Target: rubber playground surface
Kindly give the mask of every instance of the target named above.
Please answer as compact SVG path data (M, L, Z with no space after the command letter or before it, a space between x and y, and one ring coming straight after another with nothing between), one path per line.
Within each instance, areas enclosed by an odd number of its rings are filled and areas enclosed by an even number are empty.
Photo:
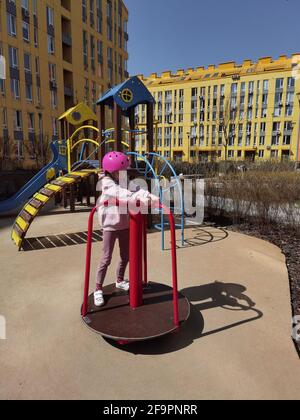
M120 349L88 330L81 320L80 311L83 293L87 212L41 215L32 225L26 250L18 253L9 236L13 219L0 219L0 316L6 318L6 340L0 340L0 399L255 399L298 399L300 394L300 362L291 339L291 311L288 275L284 257L279 249L268 243L257 239L211 227L195 227L187 230L188 245L178 250L179 289L190 299L192 306L191 317L179 332L153 342L137 343ZM149 280L171 285L171 264L170 253L160 251L160 233L151 233L149 237ZM101 252L101 233L97 231L94 237L93 272ZM118 257L116 252L108 277L107 284L114 282L114 267Z

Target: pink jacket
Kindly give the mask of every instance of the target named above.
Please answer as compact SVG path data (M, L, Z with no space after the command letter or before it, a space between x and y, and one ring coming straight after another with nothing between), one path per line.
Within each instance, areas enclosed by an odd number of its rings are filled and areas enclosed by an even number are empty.
M98 216L100 225L104 231L119 231L129 229L129 214L123 214L120 208L116 206L111 206L107 207L103 204L110 199L115 199L133 201L139 200L143 202L147 201L151 196L149 192L142 189L136 192L132 192L126 189L122 188L117 184L108 176L103 175L100 179L97 186L97 190L103 192L98 202L99 209L98 210Z

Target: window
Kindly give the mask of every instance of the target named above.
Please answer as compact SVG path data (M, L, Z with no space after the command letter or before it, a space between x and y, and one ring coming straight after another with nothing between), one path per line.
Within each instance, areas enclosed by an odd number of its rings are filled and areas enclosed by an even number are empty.
M259 158L262 158L260 159L264 158L264 150L259 150L258 154Z
M34 16L37 16L37 1L39 0L32 0L32 4L33 12Z
M13 68L17 68L19 67L18 60L18 51L17 49L13 47L9 47L9 55L10 67Z
M89 100L89 81L86 77L85 79L85 83L84 87L85 97L84 97L86 102L90 101Z
M12 95L14 99L20 99L20 84L19 80L15 79L11 79L10 83L11 91Z
M286 121L284 124L284 130L283 145L290 145L291 143L291 138L293 129L293 125L292 121Z
M281 133L281 123L279 122L274 122L273 124L272 141L272 145L279 145L279 140Z
M18 160L23 159L23 142L21 141L16 141L16 156Z
M261 117L263 118L267 118L267 108L262 108Z
M235 157L235 153L234 150L229 150L228 153L228 157L229 159L233 159Z
M22 131L22 112L18 110L17 109L14 113L14 117L13 121L14 125L14 130L17 131Z
M52 63L50 63L48 64L49 76L49 80L51 81L55 81L56 79L56 65Z
M293 77L289 77L288 80L288 84L287 82L288 89L294 89L295 87L295 78Z
M269 88L269 80L264 80L263 83L263 88L264 92L268 92Z
M8 13L7 16L7 30L9 35L13 37L17 36L16 35L16 19L13 15Z
M243 124L239 124L238 140L238 146L241 147L243 142Z
M0 79L0 94L4 96L5 94L5 83L4 79Z
M235 83L231 85L231 93L233 94L237 94L238 86L238 85L239 84Z
M30 73L31 71L31 58L30 54L26 53L24 53L24 68L25 72L26 72Z
M192 96L193 98L197 97L198 91L198 89L196 88L192 88Z
M85 24L87 21L87 0L82 0L82 19Z
M268 103L268 94L266 93L265 92L262 96L262 107L267 107Z
M30 42L30 28L28 23L23 21L22 24L23 36L23 40L27 42Z
M35 25L34 27L34 43L35 47L38 47L38 29Z
M102 33L102 0L97 0L97 6L96 4L97 10L97 29L98 33Z
M55 52L55 41L53 36L49 35L48 36L48 53L50 54L54 54Z
M279 78L277 79L276 80L276 90L282 90L284 85L284 80L283 78Z
M56 118L52 118L52 125L53 135L55 138L58 134L58 123Z
M41 105L41 90L40 86L37 86L36 88L37 104L40 105Z
M47 18L47 22L48 26L53 27L54 27L54 9L50 8L52 7L47 6L46 11Z
M7 108L3 108L2 115L2 124L3 128L7 128Z
M87 33L84 29L83 34L83 50L84 66L86 70L88 67L88 44Z
M28 113L28 131L30 132L34 132L35 130L35 125L34 114L32 113Z
M3 56L3 47L1 41L0 43L0 94L4 96L5 94L5 80L4 80L6 76L6 64L5 60Z
M94 27L95 20L94 17L94 0L90 0L90 25L93 29Z
M94 72L95 68L95 41L94 36L91 36L90 38L90 42L91 58L91 67Z
M57 110L57 91L55 90L50 90L50 103L51 109L55 110L56 108Z
M21 4L23 9L27 11L29 10L29 0L22 0L22 3Z
M25 87L26 99L27 101L32 102L33 97L32 96L32 85L28 83L25 83Z

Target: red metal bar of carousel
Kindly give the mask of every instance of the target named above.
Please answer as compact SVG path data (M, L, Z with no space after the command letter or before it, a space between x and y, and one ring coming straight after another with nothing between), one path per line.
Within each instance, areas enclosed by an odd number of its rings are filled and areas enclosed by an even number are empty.
M130 290L130 308L134 310L143 305L143 261L144 263L144 283L148 283L147 266L147 234L146 219L140 211L135 213L130 212ZM178 293L177 268L176 235L176 231L174 217L171 211L160 203L160 206L169 217L171 237L172 269L173 299L174 326L178 328L179 324ZM98 207L96 206L90 214L88 225L88 235L86 257L84 296L82 308L82 317L85 318L88 314L88 305L90 278L92 246L93 228L94 217ZM125 202L116 201L112 205L129 205ZM109 205L108 201L105 205Z

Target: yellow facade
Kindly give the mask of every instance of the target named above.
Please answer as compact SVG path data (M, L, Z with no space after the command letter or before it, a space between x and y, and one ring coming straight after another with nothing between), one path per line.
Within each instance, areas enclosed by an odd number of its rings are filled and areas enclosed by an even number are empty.
M148 77L140 76L143 81L156 99L155 117L157 151L170 159L187 161L240 160L267 160L271 159L300 161L299 135L300 65L300 55L296 54L291 57L281 56L275 60L269 57L259 59L256 63L246 59L242 65L238 65L234 62L223 63L218 66L200 67L195 69L179 70L175 75L168 71L158 75L154 73ZM142 128L146 116L141 106L137 114L138 122ZM137 142L138 151L142 152L146 150L145 140L141 135Z
M95 102L104 91L127 78L127 62L128 58L127 47L128 36L127 31L128 12L122 0L9 0L0 2L0 54L6 58L6 80L0 82L0 154L2 169L9 166L10 162L17 162L17 166L28 168L35 165L31 144L47 143L60 135L58 119L66 110L83 101L95 111Z

